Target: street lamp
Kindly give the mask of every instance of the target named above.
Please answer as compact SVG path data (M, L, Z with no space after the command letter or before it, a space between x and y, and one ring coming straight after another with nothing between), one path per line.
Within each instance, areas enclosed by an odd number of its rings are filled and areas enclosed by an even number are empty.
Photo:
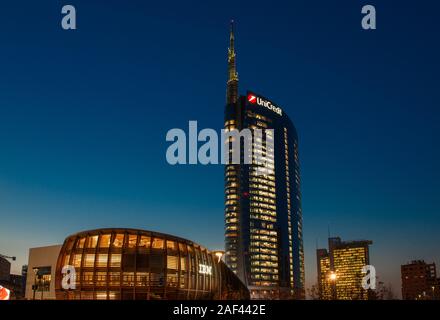
M219 266L217 270L219 270L219 291L220 299L222 299L222 271L221 269L222 267L220 263L222 258L224 254L224 251L216 250L218 251L214 251L213 253L218 260L217 259L217 264L218 262Z
M34 278L33 293L33 300L35 300L35 298L37 287L37 275L39 270L37 269L39 268L35 268L33 269L34 273Z
M215 251L213 252L215 256L216 256L218 260L217 262L219 263L221 260L224 254L224 251L223 251L217 250L219 251Z
M337 300L336 287L337 274L333 271L332 271L329 276L329 280L331 281L332 285L332 296L333 300Z
M16 261L16 257L14 256L8 256L1 254L0 253L0 257L7 259L11 259L12 261Z

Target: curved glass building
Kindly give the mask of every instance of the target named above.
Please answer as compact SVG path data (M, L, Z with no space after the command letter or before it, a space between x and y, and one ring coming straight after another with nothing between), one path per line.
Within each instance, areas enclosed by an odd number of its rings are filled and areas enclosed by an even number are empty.
M65 240L58 258L56 269L56 299L63 299L143 300L156 299L180 300L194 299L249 299L249 291L233 272L222 262L217 254L191 241L166 234L134 229L100 229L73 234ZM63 269L66 265L75 270L75 288L63 289Z

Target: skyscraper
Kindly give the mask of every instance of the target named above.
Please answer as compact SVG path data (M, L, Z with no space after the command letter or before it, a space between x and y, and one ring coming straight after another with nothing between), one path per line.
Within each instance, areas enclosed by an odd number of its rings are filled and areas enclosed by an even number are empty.
M249 129L253 133L252 146L252 161L227 164L225 170L225 239L226 263L250 289L252 299L277 299L304 298L304 261L302 231L302 221L298 141L296 129L284 110L270 100L249 90L246 96L238 96L238 80L233 23L231 23L230 42L228 53L228 74L225 115L225 131ZM257 149L266 160L264 165L257 161ZM241 161L246 147L244 141L240 141ZM261 139L255 135L256 129L261 129L263 133ZM234 137L224 141L231 147Z
M328 238L329 250L325 249L317 249L318 288L319 286L320 299L327 300L364 300L368 299L368 291L362 288L362 280L365 275L362 271L363 267L370 264L369 259L369 246L373 242L368 240L356 241L343 241L338 237Z

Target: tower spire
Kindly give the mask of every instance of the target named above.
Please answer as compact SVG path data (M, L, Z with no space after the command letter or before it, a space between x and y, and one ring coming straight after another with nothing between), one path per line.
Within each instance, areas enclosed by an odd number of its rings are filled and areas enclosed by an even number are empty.
M231 20L230 27L230 35L228 53L228 70L227 93L227 104L233 104L237 102L238 96L238 75L236 67L235 39L234 30L234 20Z

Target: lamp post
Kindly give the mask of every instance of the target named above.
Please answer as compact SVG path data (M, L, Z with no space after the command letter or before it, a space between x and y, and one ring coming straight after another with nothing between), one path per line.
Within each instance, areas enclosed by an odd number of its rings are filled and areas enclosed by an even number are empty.
M38 268L35 268L33 269L34 273L34 279L33 294L33 300L35 300L36 291L37 287L37 280Z
M1 254L0 253L0 257L7 259L11 259L12 261L16 261L16 257L14 256L8 256Z
M222 272L221 267L222 267L220 263L222 258L224 254L224 251L222 251L218 250L220 251L215 251L213 252L216 258L218 259L217 262L219 266L217 269L219 270L220 278L219 285L219 289L220 299L222 299Z

